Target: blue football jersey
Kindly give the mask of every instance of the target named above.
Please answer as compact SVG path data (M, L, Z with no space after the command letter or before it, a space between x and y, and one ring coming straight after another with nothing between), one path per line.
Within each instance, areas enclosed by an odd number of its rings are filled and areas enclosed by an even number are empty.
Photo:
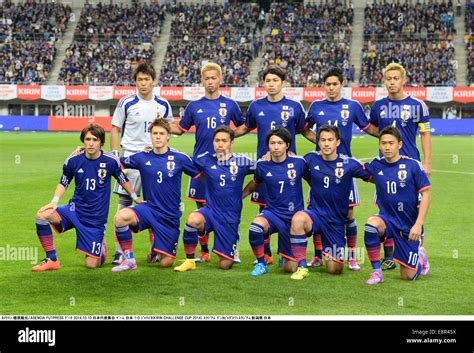
M194 157L206 152L214 153L213 140L213 134L214 130L217 126L224 125L229 126L231 120L237 128L245 122L239 106L233 99L221 95L216 99L210 99L203 97L195 101L190 102L184 111L184 115L178 126L185 131L189 130L193 125L196 127L194 151L193 154Z
M266 136L269 130L279 126L286 128L292 136L292 143L289 150L296 154L295 135L303 130L305 126L305 114L303 106L300 103L285 97L277 102L270 102L267 97L255 100L251 103L247 111L245 123L246 127L250 129L257 129L257 135L258 139L257 146L257 159L261 158L268 150L266 142Z
M360 178L366 181L370 178L370 174L365 170L363 165L354 158L339 154L335 160L331 161L324 160L319 152L314 151L305 155L304 159L306 160L311 179L310 184L311 188L310 195L310 204L309 209L315 210L318 215L327 222L339 223L344 222L347 217L349 205L347 201L349 197L353 183L353 178Z
M416 135L419 127L420 132L430 132L429 115L428 108L424 102L411 96L409 96L404 99L399 101L392 100L387 97L377 100L372 106L370 113L370 117L369 122L377 126L380 132L384 127L392 125L396 127L400 130L402 137L403 145L400 151L401 154L420 161L420 154L416 145Z
M337 126L341 135L341 142L338 148L338 153L352 157L351 151L352 129L353 124L355 124L362 130L366 130L370 125L370 124L366 116L360 103L354 100L343 98L336 102L332 102L327 99L318 100L313 102L310 107L307 116L307 125L311 127L316 126L315 132L321 125L328 124ZM316 149L319 150L318 144L316 142Z
M297 156L288 156L284 162L278 163L271 161L267 161L261 160L257 161L254 176L254 183L259 184L264 183L267 189L266 202L266 209L281 217L290 221L292 217L296 212L304 209L304 204L302 188L302 179L305 175L307 168L304 158Z
M407 233L415 223L418 216L418 193L430 187L430 183L426 175L420 162L414 159L403 156L396 163L389 163L383 158L376 158L372 162L365 164L367 170L373 178L376 186L377 202L381 214L388 216L397 227Z
M73 196L69 201L69 205L73 207L79 218L85 224L104 226L107 222L110 200L110 195L111 177L114 177L121 185L129 181L124 173L117 158L113 154L102 151L100 157L93 160L87 158L85 153L69 156L66 160L63 166L63 173L60 180L60 184L67 188L72 180L75 179L75 187Z
M136 169L140 171L144 199L149 206L163 213L164 216L176 219L181 217L180 202L181 204L181 185L183 172L191 177L195 177L200 174L200 170L195 166L192 160L188 155L173 149L169 148L167 152L163 154L156 154L152 151L148 153L142 152L126 157L122 157L121 161L125 168L129 168Z
M245 156L237 154L232 154L231 158L224 162L218 161L215 154L211 154L207 152L195 158L195 163L203 172L205 179L207 207L216 214L222 216L227 222L232 223L240 222L242 207L242 192L244 180L246 175L252 173L255 167L255 162Z

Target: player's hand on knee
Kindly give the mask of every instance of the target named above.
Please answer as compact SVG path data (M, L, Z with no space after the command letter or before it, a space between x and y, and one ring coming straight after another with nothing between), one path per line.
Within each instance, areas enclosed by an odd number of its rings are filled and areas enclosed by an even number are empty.
M145 203L144 199L142 197L138 197L134 202L137 204Z
M56 202L52 202L40 208L39 212L43 212L49 210L50 210L52 214L57 208L57 204Z
M409 240L416 242L417 241L420 239L422 230L422 225L419 225L415 223L415 224L411 229L409 235Z

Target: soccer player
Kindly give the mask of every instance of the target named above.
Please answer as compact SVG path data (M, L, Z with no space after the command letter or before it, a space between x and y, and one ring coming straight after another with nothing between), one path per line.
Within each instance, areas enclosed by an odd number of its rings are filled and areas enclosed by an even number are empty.
M422 269L430 269L426 253L420 242L423 231L423 224L427 214L430 203L430 182L419 161L399 154L403 146L401 132L394 126L388 126L380 131L379 146L383 156L375 159L365 166L374 180L376 186L378 214L368 218L365 227L365 242L369 259L373 267L373 271L366 283L371 285L381 283L385 280L381 271L380 253L380 245L384 238L394 239L395 245L394 260L400 264L400 275L402 280L414 280L420 275L429 274ZM418 196L420 192L422 196L420 204Z
M268 96L256 100L251 103L247 111L245 124L235 130L235 136L238 137L242 136L257 128L257 159L262 158L268 151L268 146L266 143L266 136L269 130L273 129L278 126L282 126L288 130L292 137L292 141L289 151L296 155L295 135L300 132L309 140L315 143L316 139L315 133L309 129L305 121L305 112L301 103L287 98L283 95L282 90L286 82L286 72L278 66L271 66L263 72L264 88ZM265 185L263 184L251 194L251 202L260 205L260 213L267 202L265 201L266 194ZM265 254L267 257L266 261L268 265L273 262L270 246L270 238L265 239Z
M338 126L326 124L320 126L317 133L318 143L320 150L307 153L304 158L307 164L310 179L311 195L312 202L307 210L297 212L292 219L290 232L291 240L291 249L298 263L298 270L290 277L295 280L301 280L309 275L306 260L307 237L313 234L321 234L323 253L326 258L326 267L329 273L336 274L342 273L344 267L346 238L346 221L349 206L347 202L353 183L353 178L360 178L368 182L370 176L361 164L354 158L338 153L338 148L341 142L341 137Z
M363 131L372 136L378 136L378 128L374 125L370 124L360 103L354 100L341 97L344 80L342 70L338 68L331 68L323 75L323 81L326 98L319 100L313 102L308 110L307 121L309 127L317 126L315 130L320 126L327 124L333 125L338 127L341 137L341 141L336 152L352 158L351 146L352 134L352 127L354 123ZM348 200L349 209L346 221L346 233L348 248L348 270L359 271L360 267L357 262L355 255L357 243L357 226L354 214L354 207L360 204L359 196L355 179L354 180ZM315 248L315 255L308 265L316 267L322 265L322 247L321 238L318 234L313 237ZM318 151L320 145L316 144L317 148Z
M115 228L116 236L124 252L125 260L119 265L111 269L114 273L137 269L137 265L132 251L132 231L137 232L146 229L150 229L153 235L152 258L149 262L159 262L161 267L171 267L175 259L180 230L179 231L181 213L180 204L181 181L183 172L192 177L197 177L201 174L190 157L183 153L168 147L171 131L170 125L166 119L158 118L149 125L153 151L136 153L128 157L122 157L121 161L124 167L136 169L140 172L145 203L132 207L128 207L119 211L115 217Z
M85 152L77 155L72 155L67 158L63 166L63 173L50 203L40 208L36 215L36 230L41 244L46 253L46 257L41 263L31 268L35 272L60 269L60 265L54 245L51 224L56 233L62 233L75 227L77 236L76 250L85 254L85 267L90 268L96 268L101 266L106 257L106 251L104 238L108 216L111 187L111 178L114 177L118 182L131 196L132 200L140 201L122 170L118 160L113 154L105 152L101 149L105 142L105 130L97 124L90 124L81 131L80 138L84 145ZM75 188L74 193L67 205L57 207L59 201L73 179L75 179Z
M428 108L424 102L405 93L403 87L406 81L406 71L400 64L392 63L385 67L383 72L385 86L388 92L388 97L377 100L372 106L369 120L373 125L378 126L379 131L388 126L393 126L398 128L401 132L403 144L399 154L421 161L419 152L416 145L416 135L419 130L421 141L421 145L424 157L424 170L429 178L431 171L431 155L432 157L429 115ZM390 238L384 244L385 259L382 260L382 270L388 270L395 269L396 265L392 258L394 249L393 246L394 240Z
M195 249L197 245L199 233L208 233L214 230L214 245L213 252L218 255L218 267L222 269L230 269L234 261L234 256L239 238L239 229L242 207L242 189L244 181L246 175L253 172L254 162L245 156L231 153L235 133L226 125L215 128L213 135L214 154L206 152L196 158L195 163L201 170L204 176L207 199L206 205L198 210L191 213L188 218L183 234L183 238L186 260L182 265L175 267L175 271L180 272L196 269L195 258Z
M251 274L253 276L261 276L268 272L264 254L264 239L278 231L278 254L284 258L283 270L287 272L295 272L297 264L292 253L289 234L292 216L297 212L304 209L304 205L302 189L302 179L307 168L304 159L298 156L289 156L287 152L292 142L292 135L284 127L277 127L267 133L266 141L271 155L271 160L257 160L254 179L248 183L243 192L243 197L247 196L260 185L264 182L267 192L266 205L261 213L254 218L249 229L249 239L252 249L257 261Z
M229 126L232 121L236 127L241 126L244 122L242 113L236 101L220 94L219 88L223 80L222 68L218 64L212 63L206 63L201 70L201 78L205 91L205 95L200 99L190 102L184 111L184 115L178 124L172 123L171 128L173 134L181 135L189 130L192 126L196 127L193 159L206 152L214 154L213 139L213 132L216 127L222 125ZM187 198L195 201L198 208L203 207L206 201L205 191L205 183L200 179L193 179L191 178L189 182ZM195 262L210 262L211 259L208 247L208 234L200 234L199 239L201 247L201 253Z
M119 101L113 116L110 143L110 147L112 151L118 158L119 154L119 147L122 146L122 156L128 157L136 153L143 151L145 147L151 146L150 135L148 129L149 125L158 116L165 117L169 122L173 122L172 110L170 104L166 99L159 97L153 93L153 89L156 84L156 73L153 66L146 63L142 63L137 66L133 73L133 79L136 85L137 92L124 97ZM132 201L125 191L118 185L116 185L114 192L119 195L118 211L132 205ZM136 193L140 196L141 190L141 180L138 170L131 169L127 171L127 175ZM112 264L119 265L123 259L123 255L118 241L116 239L116 250Z

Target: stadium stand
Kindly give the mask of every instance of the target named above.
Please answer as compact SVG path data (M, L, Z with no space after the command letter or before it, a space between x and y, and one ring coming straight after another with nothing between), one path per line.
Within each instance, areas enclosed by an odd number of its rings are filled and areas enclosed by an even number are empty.
M159 85L172 86L176 85L191 86L200 84L200 69L203 64L209 61L217 62L223 69L224 85L231 86L248 86L249 66L254 56L255 48L258 43L256 36L257 24L260 12L258 5L238 3L232 4L184 4L180 3L171 8L174 18L172 24L171 35L159 80Z
M467 0L465 10L465 33L464 42L466 46L467 54L467 64L468 66L467 81L469 85L474 85L474 47L473 43L472 36L474 32L474 3Z
M353 11L351 7L344 4L340 1L317 4L307 4L303 6L299 4L273 3L270 10L269 18L264 28L264 60L260 75L260 81L262 80L261 73L270 65L278 65L288 70L288 82L294 86L314 86L320 84L320 79L324 71L333 66L337 66L345 70L346 76L350 75L350 44L352 32Z
M365 7L364 46L362 53L361 74L359 82L360 86L376 86L382 84L382 76L381 69L392 61L400 62L407 70L407 85L418 86L455 86L456 66L454 44L454 37L456 33L454 26L454 10L452 2L438 1L412 3L410 2L387 2L370 4Z
M58 83L67 85L76 84L101 85L134 85L131 76L132 67L141 61L151 61L154 54L153 44L158 38L161 24L164 18L166 9L166 5L137 3L129 4L113 4L105 5L100 3L96 5L86 5L81 12L81 16L74 35L74 42L66 49L66 56L62 64L59 76Z
M0 7L0 15L1 19L0 26L0 83L42 83L46 81L56 54L55 44L62 36L66 30L71 9L68 5L59 4L31 2L27 4L14 4L10 2L1 2Z

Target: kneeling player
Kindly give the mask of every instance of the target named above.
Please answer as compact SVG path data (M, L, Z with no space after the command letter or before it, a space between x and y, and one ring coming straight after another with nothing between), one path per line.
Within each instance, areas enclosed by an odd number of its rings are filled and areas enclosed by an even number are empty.
M291 156L287 154L292 142L292 137L288 130L282 127L278 127L269 131L266 137L266 143L270 152L271 160L261 160L257 161L254 178L244 189L243 198L254 191L259 185L264 184L267 190L266 205L260 214L254 218L249 230L249 239L252 249L257 261L251 274L253 276L259 276L268 272L264 254L264 239L278 231L278 254L284 258L284 271L289 272L295 272L297 265L291 249L290 238L289 234L292 216L297 212L304 209L302 189L302 179L307 168L304 159L298 156Z
M183 172L192 177L198 177L200 172L195 166L191 158L185 154L168 147L171 131L170 124L164 119L158 118L150 124L149 128L153 151L138 153L121 159L122 164L127 168L131 168L139 170L141 176L143 193L146 202L136 206L122 209L115 215L115 229L117 238L124 253L125 259L120 265L113 268L112 272L120 272L137 269L137 265L132 251L132 236L131 231L136 232L149 229L153 238L152 245L151 262L159 262L161 267L171 267L175 259L179 236L179 230L181 213L180 206L180 197L182 177Z
M373 178L376 186L377 202L380 213L369 218L365 226L365 242L369 259L372 264L373 270L366 284L377 284L383 282L384 278L381 270L380 255L380 243L386 239L394 239L395 243L394 260L400 264L400 275L402 280L415 280L420 274L423 266L427 267L428 262L425 250L420 244L420 238L423 232L423 225L430 203L430 183L420 162L414 159L399 154L402 146L402 137L400 131L395 126L387 126L380 132L379 147L384 157L374 159L371 163L366 164L366 168ZM418 192L422 196L420 204L418 200Z
M187 259L182 265L175 267L175 271L182 272L195 269L195 249L197 245L199 233L204 233L214 232L214 247L213 252L218 255L218 266L222 269L230 269L233 263L239 237L239 229L242 207L242 188L245 177L254 167L254 162L245 156L234 154L230 151L234 140L234 132L227 126L222 125L215 129L213 135L214 154L206 152L196 158L195 163L203 173L207 192L207 202L204 207L191 213L188 218L183 234L184 247Z
M41 264L35 266L31 269L35 272L60 269L60 265L53 242L53 237L50 225L54 228L57 233L62 233L75 227L77 236L76 250L86 254L85 264L86 268L96 268L101 266L105 260L106 252L104 238L109 208L111 180L112 175L126 191L131 195L132 199L137 200L137 196L134 192L121 168L118 159L110 153L103 152L101 148L105 142L105 130L97 124L90 124L81 131L80 139L84 144L85 152L77 155L72 155L67 158L63 166L63 173L51 203L42 207L36 215L36 229L41 244L46 253L46 257ZM67 205L59 206L57 205L60 198L65 192L73 178L75 179L75 187L74 194Z
M298 269L290 278L297 280L305 278L308 274L306 259L307 237L316 234L320 234L322 239L323 253L326 258L326 267L329 273L339 274L343 271L345 256L346 236L346 220L349 206L347 202L353 183L353 178L360 178L366 181L371 177L356 159L336 153L341 140L339 130L335 125L321 125L317 133L320 152L313 151L304 156L310 176L311 196L312 201L310 207L304 211L297 212L291 221L291 243L293 253L298 262Z

